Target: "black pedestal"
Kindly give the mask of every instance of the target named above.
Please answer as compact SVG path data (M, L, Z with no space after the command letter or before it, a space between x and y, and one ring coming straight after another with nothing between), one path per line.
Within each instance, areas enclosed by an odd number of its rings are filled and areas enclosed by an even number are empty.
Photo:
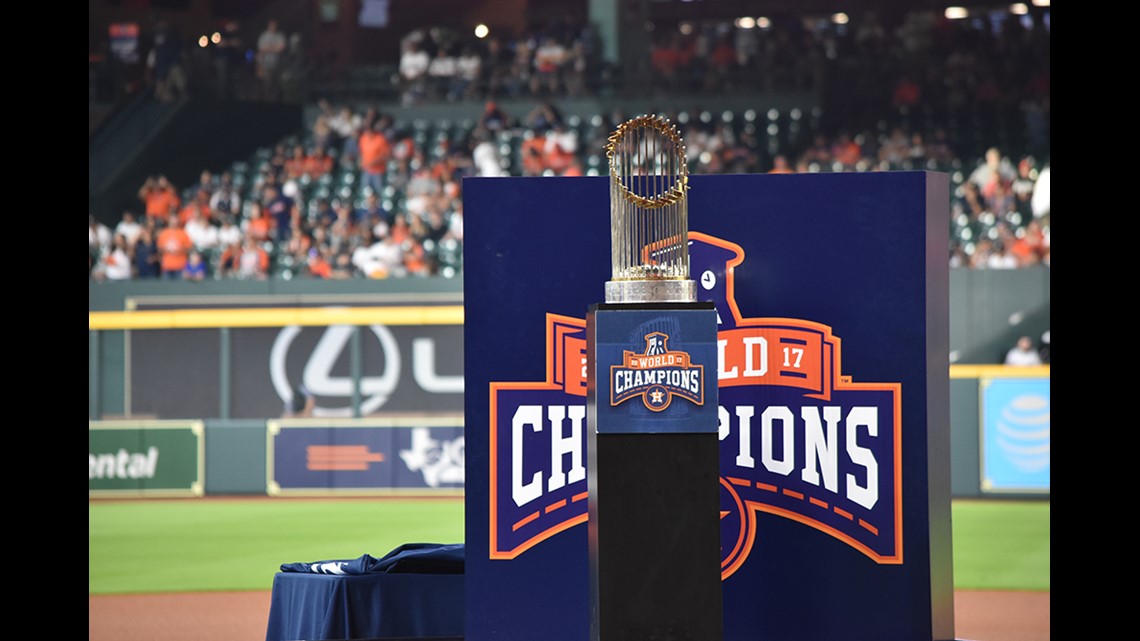
M591 641L720 641L723 637L720 537L719 445L716 420L715 312L700 304L691 309L710 310L693 335L691 317L675 325L676 331L652 331L654 327L670 327L669 308L637 307L632 322L618 305L592 309L587 322L588 364L592 379L588 387L588 529L590 576ZM667 354L680 355L688 368L701 368L702 386L699 402L676 396L659 410L650 407L651 401L639 398L622 399L623 386L611 371L624 365L611 362L616 354L626 354L624 364L644 368L641 352L620 349L620 342L631 335L634 345L647 331L645 355L662 345L660 335L669 334ZM653 392L671 389L667 385L646 387ZM650 319L642 324L637 314L648 314Z

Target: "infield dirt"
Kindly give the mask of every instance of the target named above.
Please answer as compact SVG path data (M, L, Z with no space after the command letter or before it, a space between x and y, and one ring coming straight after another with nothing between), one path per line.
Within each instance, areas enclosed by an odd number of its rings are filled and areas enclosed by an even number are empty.
M204 638L231 641L265 641L271 597L268 591L224 592L89 596L89 641L200 641ZM955 637L964 641L1050 641L1050 593L1044 592L955 591Z

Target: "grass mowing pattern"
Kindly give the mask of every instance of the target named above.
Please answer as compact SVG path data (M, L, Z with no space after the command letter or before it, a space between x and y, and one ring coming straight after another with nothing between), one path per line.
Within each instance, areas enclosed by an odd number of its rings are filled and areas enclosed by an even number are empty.
M145 500L126 502L89 502L89 594L189 591L271 590L273 578L282 563L355 558L367 553L378 558L404 543L462 543L464 538L464 508L462 498L414 500L338 500L326 501L279 499L269 500Z
M1050 503L1046 501L956 500L952 502L954 573L955 587L959 589L1016 590L1050 590Z
M249 590L271 590L273 577L282 563L355 558L365 553L378 557L407 542L455 543L464 541L464 506L462 499L307 500L284 499L248 500L191 500L89 501L89 594ZM955 589L1049 590L1049 501L971 501L955 500L952 505Z

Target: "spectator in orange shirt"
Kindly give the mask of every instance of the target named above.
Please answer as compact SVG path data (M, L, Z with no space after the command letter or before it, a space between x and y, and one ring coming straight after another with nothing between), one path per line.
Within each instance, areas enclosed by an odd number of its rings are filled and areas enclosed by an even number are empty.
M404 216L396 216L390 228L390 237L394 239L395 243L402 245L407 240L411 239L411 233L409 224Z
M773 167L767 172L771 174L788 174L795 173L791 166L789 165L787 157L781 154L775 156L773 159Z
M1019 266L1028 266L1042 263L1048 250L1048 246L1039 221L1035 219L1031 219L1020 233L1022 234L1012 242L1011 253L1017 258Z
M388 165L392 154L391 146L382 129L382 119L378 118L361 133L358 140L359 154L359 164L361 172L361 183L363 187L370 188L373 193L381 193L383 189Z
M306 173L314 180L318 179L332 171L334 164L334 160L325 147L321 146L317 146L313 150L306 158L304 168L304 173Z
M251 278L264 279L268 277L269 263L269 256L261 243L247 236L241 243L233 243L226 247L219 259L218 268L220 273L224 276L245 279Z
M556 175L564 175L574 162L578 146L577 135L566 127L561 121L555 122L551 130L546 134L543 149L543 156L542 160L544 167L553 170Z
M272 222L263 208L260 203L255 201L250 203L250 215L244 226L246 237L251 238L260 243L269 239L272 229Z
M176 211L181 204L181 200L173 186L163 174L156 177L149 177L139 191L138 196L144 203L146 216L165 220L173 207Z
M547 167L545 161L545 134L542 130L535 132L527 131L520 147L521 160L524 176L540 176Z
M191 200L178 211L178 218L180 225L185 226L186 223L197 218L201 215L208 218L208 214L202 208L200 204L197 200Z
M268 278L269 264L269 256L261 244L248 237L237 258L236 277L241 278L262 280Z
M285 179L299 180L306 171L307 156L303 145L296 145L293 149L292 154L285 160L284 167Z
M238 258L241 253L244 239L240 240L227 243L218 260L218 272L220 276L231 277L236 276L238 265Z
M847 169L852 169L862 158L862 149L860 145L852 139L848 133L842 132L838 137L831 149L834 160L839 162Z
M157 245L160 255L160 262L162 278L170 280L180 280L187 263L189 253L193 248L193 242L183 229L176 214L172 214L168 218L167 226L158 234Z
M424 248L421 243L412 238L404 245L403 260L403 266L407 275L427 276L431 274L430 265Z
M328 258L330 251L328 247L314 247L309 250L308 266L309 274L315 278L324 279L328 279L332 278L332 268Z

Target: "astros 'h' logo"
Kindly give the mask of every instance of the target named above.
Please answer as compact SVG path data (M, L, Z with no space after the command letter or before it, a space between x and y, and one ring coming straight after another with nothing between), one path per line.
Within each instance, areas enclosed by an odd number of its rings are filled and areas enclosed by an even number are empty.
M611 406L616 406L632 398L641 397L646 407L652 411L659 412L667 408L675 395L698 405L704 405L704 377L702 365L692 363L689 353L682 351L672 351L668 349L669 335L655 330L644 337L646 345L644 353L623 351L623 365L613 365L610 372Z

